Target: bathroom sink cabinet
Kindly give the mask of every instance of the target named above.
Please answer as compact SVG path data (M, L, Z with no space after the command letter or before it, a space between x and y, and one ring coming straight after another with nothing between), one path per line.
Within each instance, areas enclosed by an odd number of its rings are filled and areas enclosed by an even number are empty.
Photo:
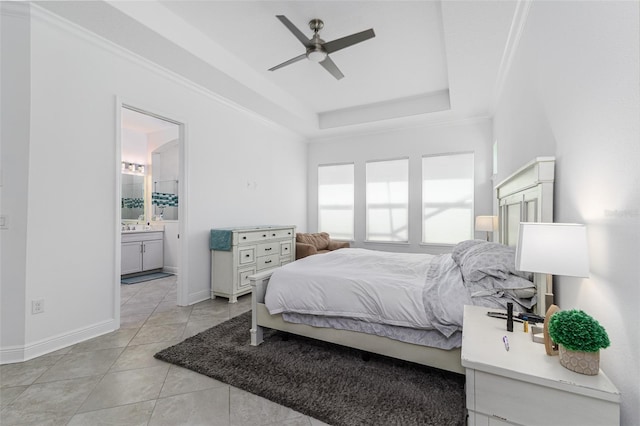
M163 232L159 231L147 232L139 232L122 234L121 253L121 274L123 275L152 270L157 269L161 269L164 265L163 236Z

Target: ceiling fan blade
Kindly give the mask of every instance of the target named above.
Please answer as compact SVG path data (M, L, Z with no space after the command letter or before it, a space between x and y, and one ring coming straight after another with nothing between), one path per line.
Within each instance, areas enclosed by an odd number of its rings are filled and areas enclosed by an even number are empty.
M369 39L375 37L374 29L370 29L364 31L347 36L331 41L324 43L323 46L326 49L327 53L332 53L345 48Z
M305 53L290 59L284 62L269 69L269 71L273 71L291 64L299 61L306 58L306 53Z
M320 62L320 66L321 65L338 80L342 79L344 76L333 61L331 59L328 55L324 60Z
M276 16L304 46L308 48L313 46L308 38L287 18L283 15L276 15Z

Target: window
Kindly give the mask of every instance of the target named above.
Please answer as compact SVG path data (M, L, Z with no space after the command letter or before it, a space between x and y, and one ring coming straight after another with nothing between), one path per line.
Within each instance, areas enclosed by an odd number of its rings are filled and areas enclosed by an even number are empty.
M408 159L370 162L366 163L366 211L367 241L408 241Z
M473 153L430 156L422 157L422 215L423 221L422 242L436 244L455 244L464 240L473 238L474 158Z
M354 164L343 164L341 165L327 165L318 167L318 228L320 232L327 232L335 239L354 240Z

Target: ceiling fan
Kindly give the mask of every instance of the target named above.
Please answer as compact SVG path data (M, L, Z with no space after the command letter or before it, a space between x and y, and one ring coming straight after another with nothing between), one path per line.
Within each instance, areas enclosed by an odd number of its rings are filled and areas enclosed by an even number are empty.
M329 56L329 54L353 45L369 39L375 37L374 29L370 29L331 41L326 42L320 38L319 31L323 28L324 24L322 20L318 19L313 19L309 22L309 26L314 33L310 40L287 18L283 15L275 15L306 48L306 52L269 69L269 71L273 71L306 58L321 65L338 80L345 77Z

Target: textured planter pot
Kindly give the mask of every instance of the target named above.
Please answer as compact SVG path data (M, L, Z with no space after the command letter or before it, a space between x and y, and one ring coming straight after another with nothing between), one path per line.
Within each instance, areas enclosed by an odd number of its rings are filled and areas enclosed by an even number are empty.
M559 346L559 359L561 365L570 370L581 374L590 375L597 375L599 372L599 351L595 352L584 352L568 350L561 343Z

